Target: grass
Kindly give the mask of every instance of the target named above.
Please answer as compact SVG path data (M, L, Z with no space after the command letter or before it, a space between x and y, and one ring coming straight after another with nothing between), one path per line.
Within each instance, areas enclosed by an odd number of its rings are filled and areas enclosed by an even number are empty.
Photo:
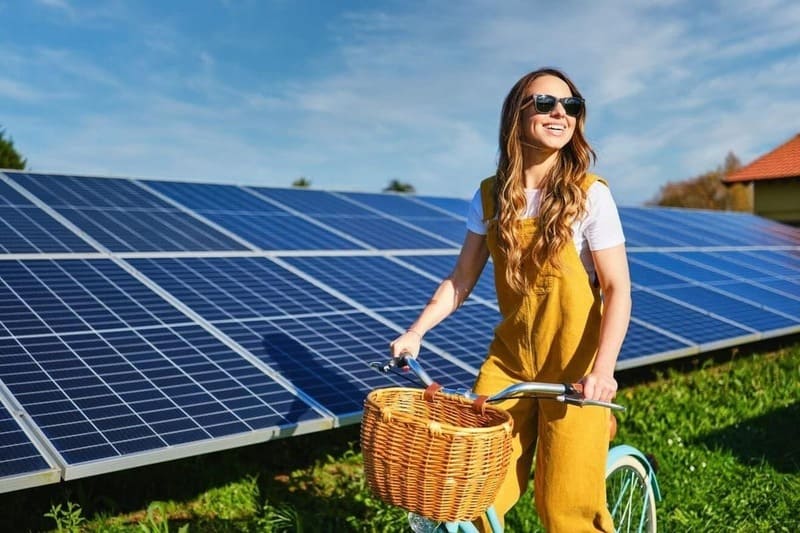
M666 367L646 375L622 374L619 401L629 408L620 418L618 442L626 442L656 456L664 499L659 508L660 530L688 532L794 532L800 528L800 344L770 353L734 357L722 362L707 359L689 371ZM346 428L65 483L0 495L0 531L174 532L337 531L406 531L404 512L386 506L369 495L363 483L356 425ZM529 493L507 518L510 531L535 531L538 525Z

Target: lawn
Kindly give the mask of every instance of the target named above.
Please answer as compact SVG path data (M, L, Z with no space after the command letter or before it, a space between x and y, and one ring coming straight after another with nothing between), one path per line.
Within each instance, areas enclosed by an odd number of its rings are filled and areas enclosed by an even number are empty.
M654 371L622 373L619 401L629 408L620 418L618 442L627 442L655 456L658 464L658 476L664 496L658 511L660 530L678 532L792 532L800 530L800 344L768 353L700 359ZM404 513L386 506L369 495L362 481L357 425L328 432L295 437L249 447L65 483L0 495L0 531L89 531L190 532L321 531L406 531ZM508 518L509 531L534 531L538 526L528 494Z

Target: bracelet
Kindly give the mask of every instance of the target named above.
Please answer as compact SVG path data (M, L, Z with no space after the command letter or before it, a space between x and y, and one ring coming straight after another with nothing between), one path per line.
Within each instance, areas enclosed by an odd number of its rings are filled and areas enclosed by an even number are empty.
M406 330L406 333L412 333L416 334L419 338L421 341L423 336L423 335L416 330L411 328L410 328Z

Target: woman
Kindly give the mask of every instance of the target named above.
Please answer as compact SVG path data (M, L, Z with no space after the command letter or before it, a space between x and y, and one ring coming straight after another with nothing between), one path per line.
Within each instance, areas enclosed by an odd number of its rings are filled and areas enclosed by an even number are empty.
M613 369L631 317L630 283L623 236L617 209L606 183L587 171L595 156L584 135L586 114L583 100L572 80L556 69L540 69L522 77L504 100L499 137L499 155L496 176L483 181L472 202L467 224L467 235L453 272L442 282L415 322L390 345L393 357L405 353L417 357L424 334L458 308L472 290L490 254L493 260L501 319L473 389L479 394L490 394L519 381L581 382L588 399L610 401L618 391ZM515 418L512 462L494 506L501 518L525 491L536 451L534 492L537 512L549 532L614 531L606 506L604 472L609 436L609 415L606 409L576 407L550 401L512 400L500 404Z

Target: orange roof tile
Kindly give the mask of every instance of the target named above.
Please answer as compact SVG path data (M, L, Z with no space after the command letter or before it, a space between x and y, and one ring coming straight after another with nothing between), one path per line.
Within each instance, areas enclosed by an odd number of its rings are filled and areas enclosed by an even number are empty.
M800 134L797 134L786 142L770 152L759 157L749 164L723 178L724 182L735 182L800 177Z

